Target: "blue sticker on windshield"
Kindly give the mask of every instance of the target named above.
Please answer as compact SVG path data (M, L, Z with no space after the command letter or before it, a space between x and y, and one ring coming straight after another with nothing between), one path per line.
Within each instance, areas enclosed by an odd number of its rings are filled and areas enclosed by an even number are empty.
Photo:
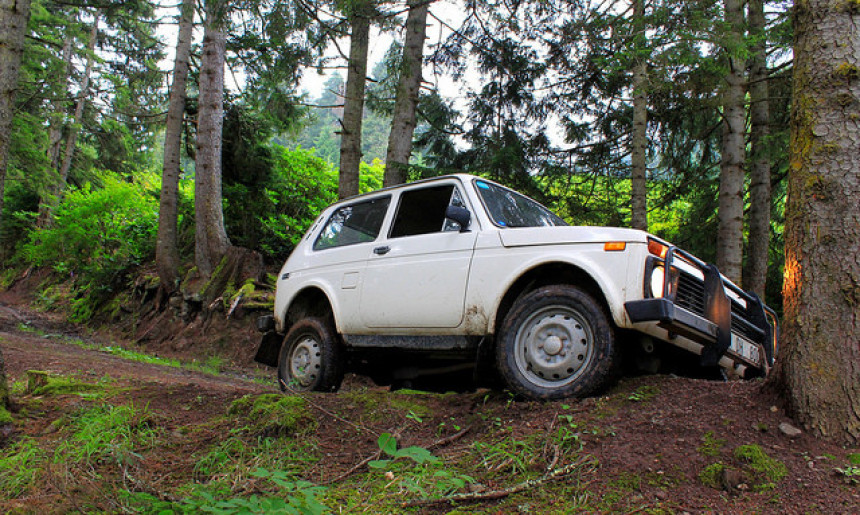
M490 188L488 184L484 182L480 181L477 181L476 183L478 187L484 189L488 189Z
M500 220L500 221L497 222L498 225L504 227L506 226L506 223L505 222Z

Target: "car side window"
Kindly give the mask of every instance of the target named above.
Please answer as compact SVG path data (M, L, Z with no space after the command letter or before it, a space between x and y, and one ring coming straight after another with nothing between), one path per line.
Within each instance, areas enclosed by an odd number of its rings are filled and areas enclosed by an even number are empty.
M459 231L460 227L457 223L446 219L445 212L448 205L463 206L462 197L453 184L423 188L406 191L401 194L397 213L390 232L390 237L394 238L447 231Z
M331 216L313 245L313 250L321 250L367 242L375 240L379 234L390 200L390 196L386 196L352 204L338 208Z

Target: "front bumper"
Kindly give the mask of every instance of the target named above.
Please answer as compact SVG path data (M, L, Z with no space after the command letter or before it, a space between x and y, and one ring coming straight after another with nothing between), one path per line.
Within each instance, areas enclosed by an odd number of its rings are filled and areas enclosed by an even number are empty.
M778 323L774 311L766 306L754 293L746 292L722 277L716 266L706 264L690 254L675 247L670 247L662 260L654 257L648 258L657 264L650 263L645 274L649 276L654 265L672 271L664 276L676 278L670 289L671 280L665 280L661 297L641 299L624 303L627 314L632 323L654 322L672 335L680 335L702 345L701 361L704 366L715 366L730 348L732 356L766 372L773 364L778 332ZM698 269L701 273L701 278L674 267L673 262L679 255L686 264ZM646 298L651 296L650 291L645 291ZM726 292L731 291L734 301Z

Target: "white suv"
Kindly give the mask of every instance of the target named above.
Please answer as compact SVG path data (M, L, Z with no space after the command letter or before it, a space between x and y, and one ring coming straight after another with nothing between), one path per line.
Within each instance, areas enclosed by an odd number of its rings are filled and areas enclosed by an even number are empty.
M694 256L642 231L618 228L570 226L539 203L489 180L467 175L450 175L386 189L335 203L320 215L285 263L279 275L273 316L260 317L257 328L265 334L255 359L277 368L282 389L336 391L346 370L365 373L384 383L457 370L494 371L513 392L530 398L551 399L592 394L613 377L621 352L617 334L637 332L642 349L650 350L657 339L700 356L703 365L719 365L733 376L765 375L773 364L778 330L776 315L753 294L745 292Z

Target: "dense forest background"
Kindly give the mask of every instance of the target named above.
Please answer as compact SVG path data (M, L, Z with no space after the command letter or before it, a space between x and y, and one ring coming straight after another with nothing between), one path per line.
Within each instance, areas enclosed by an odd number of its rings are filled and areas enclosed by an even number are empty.
M748 3L676 2L411 1L407 3L370 1L228 2L166 6L145 2L61 2L35 0L27 28L13 120L0 223L0 258L7 267L47 266L74 279L79 319L86 320L111 291L126 287L135 270L155 261L166 196L174 197L176 283L194 266L200 195L212 196L222 210L226 242L259 252L270 266L280 264L317 213L342 194L344 176L356 176L360 192L404 180L454 172L477 173L521 190L552 208L573 224L633 226L649 230L717 264L730 277L766 296L768 303L780 307L792 56L789 5L785 2ZM205 141L213 88L222 95L220 155ZM367 65L367 42L370 35L392 40L383 60ZM320 70L330 74L322 90L300 95L299 80ZM186 25L185 54L181 29L178 45L159 36L168 24ZM167 188L169 154L179 155L175 189ZM198 184L214 165L219 188L201 190ZM213 34L221 34L221 61L212 64ZM405 133L409 141L405 159L391 152ZM411 114L413 127L390 129ZM182 89L177 109L170 110L177 87ZM168 51L177 58L173 67L163 65ZM209 76L220 68L220 81Z

